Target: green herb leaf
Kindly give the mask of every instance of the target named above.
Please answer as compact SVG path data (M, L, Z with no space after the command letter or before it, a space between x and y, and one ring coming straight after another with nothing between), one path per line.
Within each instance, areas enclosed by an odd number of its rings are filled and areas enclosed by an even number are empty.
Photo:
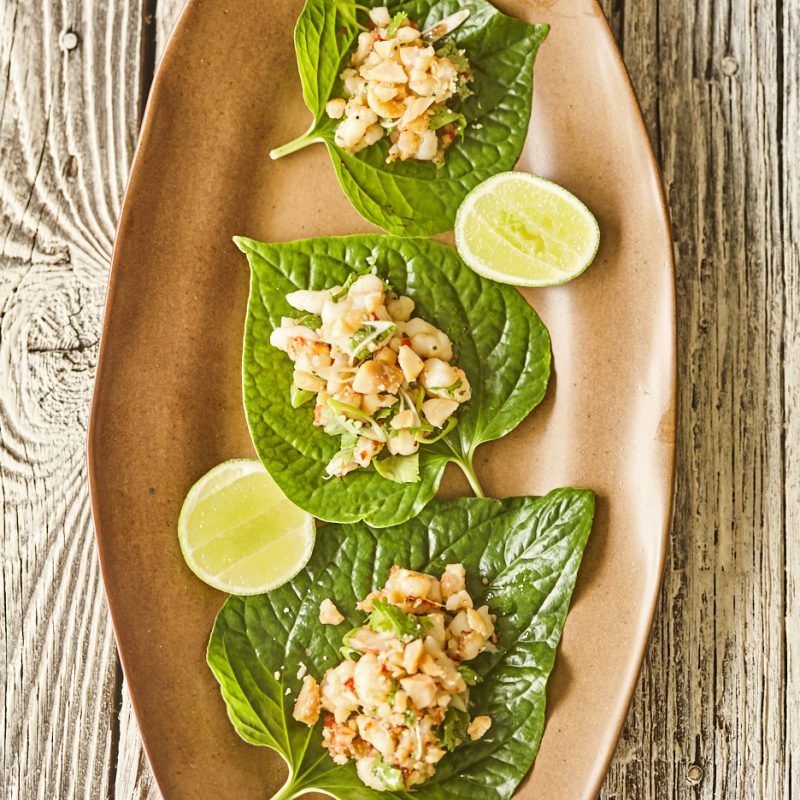
M353 266L352 271L344 281L340 289L331 293L331 298L335 303L344 298L348 293L354 282L360 277L368 274L373 271L374 263L366 262L368 263Z
M356 359L365 359L382 347L391 337L398 326L381 321L373 323L366 323L354 333L350 340L350 351Z
M442 107L432 114L429 120L429 129L436 130L443 127L448 124L455 123L457 135L462 135L467 123L466 117L462 113L453 111L445 107Z
M420 481L419 468L419 452L409 455L395 455L380 459L374 459L372 463L375 469L382 477L397 483L416 483Z
M408 19L408 14L404 11L400 11L394 15L386 31L386 37L390 39L394 37L398 30Z
M486 0L461 0L457 8L470 10L470 16L443 45L439 52L465 50L474 78L463 94L474 93L465 100L462 111L469 124L465 135L448 148L443 166L412 160L385 163L390 143L387 138L354 154L335 145L334 134L339 121L329 119L324 110L327 100L345 95L339 75L347 65L360 27L351 6L326 0L307 0L296 27L295 46L304 99L315 118L309 130L296 140L272 151L273 157L281 157L315 142L325 142L344 193L360 214L388 232L409 236L431 236L452 228L457 209L468 192L491 175L511 169L522 151L531 112L533 66L537 50L549 31L548 25L532 25L503 14ZM421 25L437 22L456 10L449 0L414 0L404 3L388 2L390 12L404 12Z
M322 414L323 431L330 436L343 435L352 436L353 447L355 445L356 439L360 432L360 429L355 424L353 420L349 419L332 407L329 400L328 405L323 409Z
M459 72L467 72L471 70L471 66L467 57L456 44L454 38L448 38L443 45L436 51L436 55L441 58L446 58L454 64Z
M325 597L331 598L353 626L360 619L355 603L384 583L393 564L440 575L447 563L464 563L469 589L477 605L486 604L497 615L498 653L484 653L469 664L485 679L470 691L470 715L488 714L492 719L492 735L446 755L438 765L435 780L413 791L418 800L447 800L458 796L474 800L508 800L534 760L544 728L547 679L553 665L594 510L593 494L581 489L559 489L542 498L435 500L413 521L380 531L363 524L327 526L318 538L312 558L291 583L263 595L229 598L217 617L208 647L208 662L221 687L231 721L244 740L276 750L291 767L284 798L319 790L342 800L408 800L407 793L378 793L362 785L352 764L336 767L321 744L324 716L313 730L292 719L292 709L302 681L296 677L302 662L317 680L341 660L338 628L319 623L319 605Z
M465 683L469 686L474 686L483 681L482 680L481 676L470 667L465 664L458 665L458 670L464 679Z
M407 613L385 600L375 598L372 602L373 609L367 623L371 629L377 632L383 631L391 633L399 638L407 637L418 638L424 637L432 625L425 617Z
M440 743L443 748L452 752L460 745L467 741L468 738L467 729L470 722L470 714L452 706L448 708L438 733Z
M363 519L379 528L411 518L434 496L447 461L458 463L478 488L471 463L476 447L510 432L543 399L550 372L550 341L542 322L516 289L481 278L464 265L453 248L430 241L370 235L322 238L282 244L263 244L247 239L236 239L251 265L251 285L244 344L244 399L249 427L258 455L290 500L321 519L343 523ZM399 483L384 479L376 470L359 469L336 481L324 481L325 467L337 450L336 442L314 425L308 409L292 409L289 397L293 366L286 354L269 344L270 334L287 312L286 294L299 289L324 289L345 282L354 264L363 264L368 256L378 256L378 277L388 278L401 294L409 294L416 302L416 314L442 329L452 339L458 366L465 370L474 397L456 411L457 427L447 430L442 439L419 449L419 482ZM344 429L352 429L350 422L337 420Z
M316 314L306 314L297 319L297 325L304 326L316 331L322 326L322 320L320 316Z

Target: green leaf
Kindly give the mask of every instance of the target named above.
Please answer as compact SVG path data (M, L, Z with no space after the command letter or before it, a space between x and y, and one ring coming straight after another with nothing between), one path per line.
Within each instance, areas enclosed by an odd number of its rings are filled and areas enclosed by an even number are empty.
M305 314L296 320L296 325L304 326L316 331L322 326L322 320L320 316L316 314Z
M578 489L559 489L541 498L435 500L414 521L379 531L362 524L321 528L311 560L291 583L261 596L229 598L217 617L209 644L207 660L220 685L232 724L246 741L274 749L286 760L291 775L278 798L298 797L303 791L320 790L342 800L378 800L382 798L440 800L462 797L472 800L508 800L531 766L539 746L545 721L545 686L553 664L594 512L593 493ZM311 730L290 716L302 680L296 677L303 665L318 680L341 660L341 627L319 624L319 603L330 597L353 626L362 618L355 604L384 583L393 564L439 575L447 563L464 563L469 590L477 604L487 603L497 617L498 653L484 653L469 664L484 681L470 690L470 715L488 714L492 719L492 730L481 740L465 745L439 762L435 777L410 794L399 792L377 793L361 784L352 763L336 767L320 743L324 718Z
M452 111L444 106L431 115L429 122L429 129L436 130L452 123L456 123L456 127L458 135L462 135L467 123L466 117L461 113Z
M446 58L452 62L457 68L459 72L470 70L471 66L467 56L462 54L461 50L456 44L453 38L448 38L443 46L435 52L438 57Z
M420 638L425 636L430 627L430 621L423 617L407 613L398 608L387 601L375 598L372 602L373 609L368 620L367 625L376 632L389 632L401 639L405 637Z
M440 48L464 49L474 76L464 94L463 113L469 124L465 133L447 151L444 167L413 160L384 163L390 144L387 138L353 155L333 143L338 121L329 119L323 109L330 98L345 96L339 75L346 66L358 32L355 7L343 2L333 4L326 0L307 0L296 27L295 45L304 98L315 119L306 133L296 140L274 150L271 155L279 158L317 141L326 143L338 178L347 197L362 216L391 233L408 236L431 236L452 228L458 206L470 190L491 175L512 169L522 151L531 113L533 65L538 48L550 29L547 25L532 25L503 14L485 0L415 0L387 3L391 13L405 13L423 29L462 8L470 10L470 16Z
M449 707L446 713L440 729L439 736L442 746L449 751L453 751L468 739L467 728L470 721L470 714L454 707Z
M408 19L408 14L404 10L395 14L386 30L386 39L394 37L398 30Z
M295 28L294 41L304 100L314 116L318 119L324 115L325 105L332 95L333 87L337 83L343 60L353 44L361 28L357 20L355 3L345 1L332 3L328 0L307 0Z
M301 508L326 521L350 522L362 519L377 527L396 524L414 516L435 494L447 461L455 462L464 470L478 494L481 490L471 464L476 447L509 433L543 398L550 374L550 340L543 323L515 288L483 279L464 265L453 248L430 241L370 235L322 238L282 244L266 244L240 238L235 241L247 255L251 269L251 284L244 344L244 400L250 432L259 457L286 495ZM399 293L411 296L416 304L415 314L444 330L453 342L456 364L464 369L473 391L472 399L457 410L458 425L437 442L419 447L419 482L399 483L387 480L374 470L358 469L342 478L324 480L326 466L337 450L337 442L313 424L313 408L292 409L289 397L293 366L286 354L269 344L270 333L288 313L287 294L298 289L323 289L344 283L354 264L364 264L367 257L374 257L379 277L388 278Z
M396 328L396 324L388 324L383 321L372 323L366 323L354 333L350 340L351 351L357 359L365 359L378 350L390 339Z
M413 454L404 456L400 455L390 456L386 458L373 460L372 463L376 471L384 478L399 483L416 483L420 480L419 475L419 451Z
M482 678L471 668L465 664L460 664L458 669L468 686L474 686L481 682Z

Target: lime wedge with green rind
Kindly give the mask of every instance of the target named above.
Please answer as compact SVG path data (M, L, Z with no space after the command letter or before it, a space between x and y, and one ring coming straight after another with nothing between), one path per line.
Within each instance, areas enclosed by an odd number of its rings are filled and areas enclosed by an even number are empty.
M315 526L313 517L289 501L259 461L243 459L224 462L208 472L194 484L186 496L178 522L179 543L187 565L200 579L213 587L232 594L251 595L271 590L287 582L308 562L314 546Z
M548 180L528 173L506 172L494 176L480 184L467 195L457 213L455 227L456 242L459 254L466 264L480 275L499 282L532 287L550 286L564 283L580 275L593 260L599 247L600 235L596 219L584 204L567 190Z

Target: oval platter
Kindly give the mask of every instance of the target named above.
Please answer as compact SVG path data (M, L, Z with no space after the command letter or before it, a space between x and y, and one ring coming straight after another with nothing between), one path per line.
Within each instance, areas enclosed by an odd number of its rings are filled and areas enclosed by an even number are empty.
M125 676L154 774L166 800L262 800L282 784L286 772L277 755L239 740L226 716L216 683L204 661L210 626L225 596L197 581L182 561L175 525L185 492L200 475L224 459L253 455L241 401L242 336L249 271L230 238L237 233L268 241L373 231L344 198L322 144L273 163L266 155L270 147L293 138L308 125L293 54L292 31L302 0L190 0L176 27L154 83L120 220L111 274L89 437L90 480L99 554ZM551 331L555 373L544 402L512 435L479 449L475 464L487 493L496 497L541 494L561 485L585 486L597 492L597 514L548 692L548 721L537 762L516 796L529 800L589 800L596 797L614 751L640 669L658 595L671 516L675 407L675 309L672 247L660 177L631 85L601 10L594 0L497 0L502 11L553 27L536 60L533 121L518 168L546 176L576 193L597 214L603 239L596 261L584 275L566 286L524 292ZM467 494L466 482L449 470L441 494Z

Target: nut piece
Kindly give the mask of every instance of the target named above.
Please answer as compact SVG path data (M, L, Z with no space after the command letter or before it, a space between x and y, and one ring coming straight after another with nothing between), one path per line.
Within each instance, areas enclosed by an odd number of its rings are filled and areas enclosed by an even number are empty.
M390 299L386 303L387 309L393 320L397 322L405 322L410 319L415 307L415 303L410 297L404 296Z
M439 398L433 398L422 403L422 411L425 417L430 424L437 428L443 427L449 417L457 410L459 403L454 400Z
M344 617L335 605L329 598L325 598L321 603L319 613L319 620L321 624L334 625L339 625L344 621Z
M467 732L473 742L481 738L490 728L492 724L490 716L482 715L474 718L469 725L467 729Z
M406 693L408 697L416 708L421 709L434 705L436 701L437 690L435 681L430 676L422 674L417 674L400 680L401 687Z
M327 116L333 119L340 119L344 115L346 104L344 99L338 98L337 99L333 99L327 102L326 107Z
M403 372L395 366L382 361L370 360L361 365L352 382L353 391L363 394L385 393L396 394L403 379Z
M420 662L424 654L423 647L424 649L423 640L417 639L406 645L403 655L403 667L407 674L411 675L415 674L418 670Z
M300 722L312 726L316 724L319 718L321 701L320 690L316 679L310 675L306 675L303 680L303 684L293 710L293 718Z
M440 582L445 601L452 595L465 589L465 569L463 564L447 564Z
M405 378L409 383L415 380L423 370L424 364L423 360L416 354L412 348L407 345L401 345L398 354L399 364Z

